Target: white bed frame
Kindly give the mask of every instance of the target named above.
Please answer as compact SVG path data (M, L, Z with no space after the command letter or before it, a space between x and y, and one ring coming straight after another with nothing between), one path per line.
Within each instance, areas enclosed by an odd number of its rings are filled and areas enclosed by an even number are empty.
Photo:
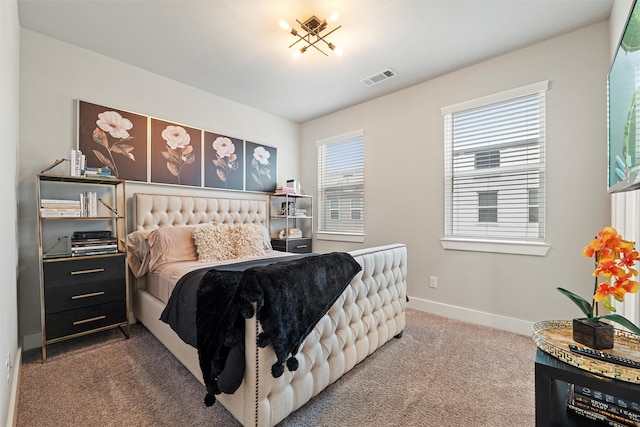
M245 426L273 426L299 408L388 341L402 332L405 326L406 292L406 247L402 243L350 252L363 267L343 293L304 341L297 355L300 367L294 372L286 371L280 378L272 378L271 367L277 360L271 347L259 348L256 344L256 337L261 329L255 317L245 320L245 366L243 382L233 395L221 394L216 396L218 402ZM133 203L136 231L141 230L209 222L265 224L268 216L266 201L176 196L138 193L133 195ZM159 320L164 304L144 290L144 280L137 279L133 301L134 314L199 381L203 382L196 349L182 341L168 325Z

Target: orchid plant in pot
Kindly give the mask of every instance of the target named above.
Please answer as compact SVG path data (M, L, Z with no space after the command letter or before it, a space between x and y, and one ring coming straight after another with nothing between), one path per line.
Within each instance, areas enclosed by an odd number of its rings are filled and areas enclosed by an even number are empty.
M624 240L613 227L608 226L603 228L583 251L585 257L594 258L595 263L594 278L594 292L591 302L568 290L558 287L557 289L573 301L585 315L585 319L573 319L573 340L593 348L602 349L613 347L613 325L599 321L605 319L620 324L636 334L640 335L640 328L624 317L616 313L616 309L610 302L610 296L619 301L623 301L626 294L638 292L638 282L632 279L639 274L633 267L640 257L634 246L634 242ZM598 314L598 302L609 310L609 314Z

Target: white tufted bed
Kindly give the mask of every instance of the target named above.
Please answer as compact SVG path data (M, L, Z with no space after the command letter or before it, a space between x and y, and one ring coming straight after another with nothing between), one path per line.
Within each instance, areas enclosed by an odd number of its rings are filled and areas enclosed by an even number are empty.
M406 248L402 243L349 252L362 268L304 341L298 352L299 368L293 372L286 371L280 378L272 378L271 367L277 359L271 347L260 348L256 344L256 338L261 328L255 316L245 320L245 365L242 383L234 394L221 394L215 397L243 426L273 426L307 402L392 338L401 334L405 326L406 290ZM212 222L266 224L268 207L265 200L248 200L145 194L133 194L134 231L153 230L159 228L185 226ZM170 327L159 319L166 303L147 291L147 282L152 278L150 273L135 280L133 306L135 317L143 324L203 383L197 349L183 342ZM190 262L195 266L202 267L202 263ZM203 395L193 399L202 399Z

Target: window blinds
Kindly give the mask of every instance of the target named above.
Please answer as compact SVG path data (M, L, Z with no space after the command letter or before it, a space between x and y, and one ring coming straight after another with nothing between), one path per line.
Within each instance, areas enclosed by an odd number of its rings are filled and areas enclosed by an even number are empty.
M356 131L317 142L318 156L318 233L364 235L364 131Z
M541 83L443 109L445 130L445 237L539 242L544 240L545 232L544 218L545 170L545 92L549 82Z

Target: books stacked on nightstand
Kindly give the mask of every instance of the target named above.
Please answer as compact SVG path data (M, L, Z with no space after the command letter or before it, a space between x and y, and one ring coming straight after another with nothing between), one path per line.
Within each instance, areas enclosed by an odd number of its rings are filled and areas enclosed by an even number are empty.
M600 421L603 425L607 425L616 427L629 426L640 426L640 403L619 398L590 388L575 384L570 384L567 405L568 409L589 419Z
M118 253L117 240L110 231L88 231L86 232L74 232L71 238L71 256L86 256Z

